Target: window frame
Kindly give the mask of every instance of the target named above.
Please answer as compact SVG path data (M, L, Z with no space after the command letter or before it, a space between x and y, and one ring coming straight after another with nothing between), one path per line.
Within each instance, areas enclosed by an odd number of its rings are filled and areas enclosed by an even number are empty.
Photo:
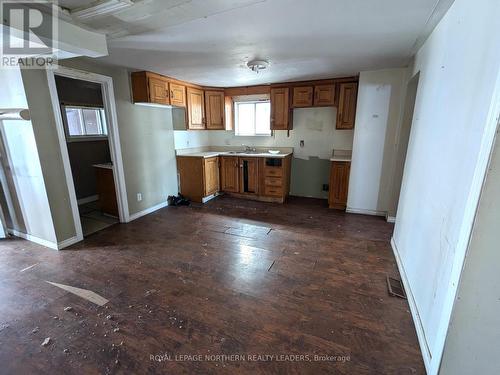
M257 126L256 125L256 105L260 103L268 103L270 107L270 99L263 100L243 100L234 102L234 129L236 137L271 137L272 135L270 116L269 119L269 133L256 133ZM254 106L254 134L249 135L243 134L238 134L238 117L239 107L238 109L239 104L253 104Z
M108 140L108 126L106 120L106 115L104 107L94 106L77 105L65 104L61 104L61 111L63 118L63 123L67 142L89 141L104 140ZM98 127L105 133L98 134L70 135L69 129L69 125L66 110L69 109L76 109L80 110L79 112L80 122L83 127L85 123L83 111L84 109L97 111ZM86 128L82 130L86 132Z

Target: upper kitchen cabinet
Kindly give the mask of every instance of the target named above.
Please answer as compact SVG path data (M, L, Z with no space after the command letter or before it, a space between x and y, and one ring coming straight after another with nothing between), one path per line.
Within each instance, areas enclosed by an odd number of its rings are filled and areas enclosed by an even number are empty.
M316 85L314 88L314 106L335 106L334 98L335 100L335 84L325 84L323 85Z
M277 88L271 88L270 92L271 114L271 130L287 130L291 129L291 123L290 108L289 104L290 102L289 98L290 90L288 87L281 87Z
M207 121L206 126L207 129L221 130L225 130L225 104L224 91L219 91L207 90L204 92L205 98L205 108Z
M197 130L202 130L206 128L204 91L193 87L187 87L187 99L188 121L188 129Z
M313 104L313 87L311 86L306 86L302 87L293 87L293 94L292 107L296 108L301 107L311 107Z
M151 103L165 105L170 105L169 83L166 77L149 72L133 72L131 76L132 82L132 91L134 103Z
M186 86L183 85L178 83L171 82L169 83L170 93L170 101L171 105L182 107L186 107Z
M337 116L336 129L354 129L357 95L358 82L349 82L347 83L339 83L339 101L338 105Z

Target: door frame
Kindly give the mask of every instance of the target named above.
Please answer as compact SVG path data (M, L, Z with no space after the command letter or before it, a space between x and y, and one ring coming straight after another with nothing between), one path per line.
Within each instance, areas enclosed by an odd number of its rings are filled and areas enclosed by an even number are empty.
M56 75L100 84L102 89L103 99L107 123L108 137L111 159L114 167L113 172L120 222L124 223L130 221L123 164L119 134L116 106L113 85L112 77L67 67L59 66L57 70L47 70L47 76L50 96L54 113L59 144L63 162L65 176L69 194L72 213L76 231L76 236L75 240L65 244L59 248L67 247L72 244L83 240L83 234L74 184L68 152L65 132L55 79Z

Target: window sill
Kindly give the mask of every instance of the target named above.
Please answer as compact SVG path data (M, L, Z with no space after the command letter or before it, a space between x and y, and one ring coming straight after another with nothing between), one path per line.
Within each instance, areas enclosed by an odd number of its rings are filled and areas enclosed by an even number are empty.
M84 142L101 141L108 140L108 136L74 136L72 137L66 137L66 141L67 143L80 142Z
M264 134L248 135L243 135L235 134L235 137L272 137L272 134Z

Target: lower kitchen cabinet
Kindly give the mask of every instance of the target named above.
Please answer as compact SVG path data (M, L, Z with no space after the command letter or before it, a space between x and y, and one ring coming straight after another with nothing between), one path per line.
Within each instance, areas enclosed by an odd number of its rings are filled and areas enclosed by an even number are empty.
M238 197L272 202L283 203L288 195L290 185L291 155L279 158L273 157L222 156L205 158L192 156L178 156L177 160L180 188L180 193L191 200L197 202L205 202L207 198L219 192L223 192Z
M258 194L259 190L259 158L251 157L245 158L240 156L239 161L239 169L240 187L239 192L245 194Z
M239 192L239 164L238 157L230 156L220 156L220 170L221 186L221 190L227 192Z
M216 193L220 190L219 179L219 164L218 157L202 158L204 157L189 157L177 156L177 163L180 187L180 193L187 198L195 202L204 202L204 199Z
M347 203L348 190L349 182L350 166L350 162L346 161L332 161L331 166L329 186L329 207L336 209L345 210Z

